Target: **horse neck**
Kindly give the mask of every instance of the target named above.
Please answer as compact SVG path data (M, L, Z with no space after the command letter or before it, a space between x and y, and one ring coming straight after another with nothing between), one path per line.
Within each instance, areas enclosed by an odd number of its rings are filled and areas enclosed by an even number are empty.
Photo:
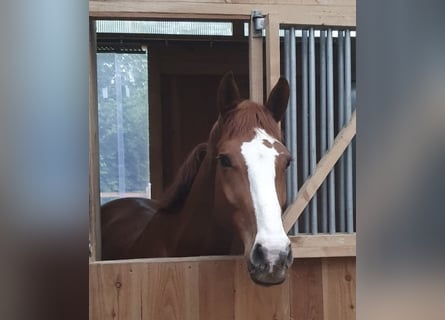
M223 254L225 242L229 240L222 232L216 220L214 204L215 172L215 163L214 158L210 152L205 158L195 178L188 197L181 211L178 216L181 220L178 224L177 236L178 234L177 245L178 250L183 252L189 250L194 250L191 252L185 252L185 254L195 255L212 254ZM215 248L216 243L221 248Z
M182 220L181 225L190 228L195 229L195 225L203 222L207 222L212 219L213 199L214 177L214 171L212 170L213 164L206 157L200 167L192 185L191 189L180 213L179 216Z

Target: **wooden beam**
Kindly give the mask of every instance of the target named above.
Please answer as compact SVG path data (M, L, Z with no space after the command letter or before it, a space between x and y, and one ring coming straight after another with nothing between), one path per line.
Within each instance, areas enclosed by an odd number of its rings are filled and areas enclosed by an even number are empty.
M136 0L142 2L147 1L167 3L185 3L190 5L203 4L224 4L228 5L235 4L265 5L283 5L296 4L313 5L320 5L320 3L327 2L334 5L348 5L355 4L355 0L331 0L327 1L313 0L258 0L160 0ZM120 0L128 3L135 2L135 0ZM114 0L100 0L105 2L110 1L116 1Z
M263 37L254 37L254 30L252 21L250 22L249 41L249 84L250 100L254 101L258 103L263 104L263 52Z
M239 260L188 261L172 262L138 263L134 261L109 264L105 262L90 264L89 268L90 280L90 320L111 319L191 319L195 320L252 319L258 320L269 319L339 319L350 320L355 319L355 258L304 259L297 259L288 271L289 275L282 285L268 287L258 286L250 279L245 261Z
M142 197L146 198L149 197L148 193L146 192L126 192L122 193L116 192L101 192L100 195L101 198L109 198L128 197Z
M204 4L201 0L185 1L155 1L125 0L107 1L91 0L89 4L90 17L105 19L190 19L233 20L248 20L253 9L263 11L261 13L274 15L274 19L280 23L287 24L356 27L356 6L354 0L333 0L323 4L316 0L309 0L296 3L292 1L241 1L208 1Z
M271 91L273 87L279 79L281 73L280 68L280 49L279 26L279 22L272 15L268 15L265 17L266 39L266 72L267 94L268 96Z
M199 54L193 52L185 47L165 48L155 48L159 57L159 72L163 75L167 74L170 75L222 75L223 72L230 70L234 72L236 80L240 75L244 76L248 74L248 43L235 46L231 48L227 47L214 48L203 46L199 48ZM152 50L150 46L149 55ZM154 67L152 60L151 62L152 67Z
M167 263L177 263L190 262L223 261L233 261L243 259L245 258L242 256L198 256L196 257L178 257L156 258L129 259L113 260L107 260L91 262L90 265L96 265L119 264L144 264Z
M334 166L352 140L356 133L356 111L354 111L348 124L340 131L335 139L332 147L323 157L318 163L314 173L306 181L300 189L295 200L287 209L283 215L283 223L286 233L290 230L297 220L300 215L308 204L331 170Z
M282 319L290 319L290 280L286 281L278 286L262 287L257 285L253 282L248 274L246 261L244 259L235 262L234 287L234 316L226 319L253 319L257 320ZM208 316L203 319L214 319Z
M162 118L161 91L161 56L158 48L148 48L148 70L149 74L148 79L149 91L149 139L150 157L151 199L159 199L164 191L163 170L163 154L162 150L163 140L162 127L163 123Z
M299 259L294 261L290 270L289 271L289 276L291 279L290 302L291 310L290 319L286 320L300 320L304 319L319 320L325 320L323 313L323 308L324 306L323 299L322 259L312 258L310 259Z
M333 235L304 235L292 236L290 237L294 258L334 257L349 256L356 256L356 234L342 234L338 233ZM171 263L197 262L226 261L236 261L246 259L242 256L235 256L209 256L187 257L154 258L144 259L111 260L92 262L94 264L123 264L127 263L136 264Z
M356 320L356 262L354 258L322 258L322 285L323 291L322 295L324 320L335 320L339 319L344 320Z
M97 89L97 68L96 45L96 31L95 20L90 20L89 37L89 123L89 213L90 217L89 230L90 252L90 261L101 260L101 244L100 221L100 198L99 165L99 149L98 126L98 112Z
M337 257L356 256L356 234L336 234L332 235L306 235L292 236L290 237L294 259L295 258L330 257Z

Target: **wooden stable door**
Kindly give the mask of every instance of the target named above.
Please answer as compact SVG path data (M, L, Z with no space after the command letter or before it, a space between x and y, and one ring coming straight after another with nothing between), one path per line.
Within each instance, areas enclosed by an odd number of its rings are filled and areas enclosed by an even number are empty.
M214 44L212 48L207 44L192 42L181 45L148 48L150 92L149 96L150 122L150 141L152 189L152 198L158 198L173 179L180 166L193 148L201 142L205 142L213 125L217 119L216 96L218 86L223 74L229 70L233 70L242 96L248 98L249 94L248 45L247 38L243 44L223 45Z

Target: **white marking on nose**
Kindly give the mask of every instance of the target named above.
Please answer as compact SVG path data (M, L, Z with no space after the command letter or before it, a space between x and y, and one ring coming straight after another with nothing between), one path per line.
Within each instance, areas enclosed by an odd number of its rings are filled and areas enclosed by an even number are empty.
M286 251L290 242L283 228L281 216L281 208L279 203L275 185L275 161L278 154L273 145L277 140L273 138L262 129L255 128L256 135L252 140L241 145L241 151L246 163L250 188L257 225L257 233L254 244L259 243L266 249L268 261L275 263L279 257L280 252ZM264 145L264 140L270 143L272 147Z

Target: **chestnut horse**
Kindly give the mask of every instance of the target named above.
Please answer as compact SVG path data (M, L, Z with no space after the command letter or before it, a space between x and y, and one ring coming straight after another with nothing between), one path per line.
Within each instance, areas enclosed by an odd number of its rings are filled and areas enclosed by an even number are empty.
M287 270L293 261L290 242L283 227L281 216L285 201L285 171L291 160L290 153L283 144L279 123L287 107L289 95L288 81L281 77L270 94L266 106L247 100L241 100L233 75L230 71L223 78L218 88L217 101L219 116L211 131L207 142L196 146L180 169L175 180L159 203L144 198L121 198L101 206L103 259L117 259L239 254L245 255L250 276L257 283L265 285L279 284L285 280Z

